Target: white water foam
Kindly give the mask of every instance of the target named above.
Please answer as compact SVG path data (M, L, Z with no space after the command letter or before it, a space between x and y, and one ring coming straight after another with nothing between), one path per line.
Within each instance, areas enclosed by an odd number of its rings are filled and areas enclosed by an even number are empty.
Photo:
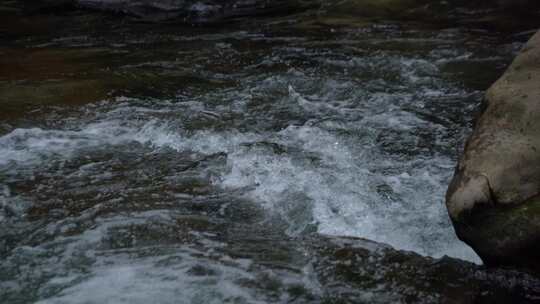
M42 232L48 234L46 241L34 246L22 246L17 248L15 254L3 261L3 265L20 263L17 259L28 259L40 267L15 266L20 274L11 281L0 282L0 288L19 289L29 285L28 276L32 276L34 280L47 279L37 287L41 300L37 302L41 304L82 303L150 303L156 300L160 303L263 303L273 302L284 303L291 301L290 295L283 291L293 285L301 285L311 289L311 284L318 284L311 277L311 269L305 269L298 273L260 270L253 269L251 258L233 258L219 250L224 244L208 238L206 234L192 231L188 235L197 240L192 243L167 245L158 243L150 246L129 246L121 248L107 246L110 238L116 233L127 236L136 244L138 235L130 234L130 229L139 225L152 229L154 224L157 230L164 226L175 225L178 214L170 210L158 210L130 213L92 219L100 207L87 210L78 217L71 217L49 224ZM262 291L259 295L254 284L262 279L280 281L277 302L274 297L270 302ZM73 235L69 231L73 226L89 224L90 220L91 226L82 233ZM314 286L312 292L317 295L317 290ZM50 273L55 273L53 278L48 277Z
M69 158L82 149L95 149L135 142L156 147L168 147L177 150L208 154L226 152L228 168L216 182L219 186L230 189L251 189L246 195L270 211L280 214L290 224L289 233L298 234L314 224L322 234L361 237L390 244L394 247L436 257L447 255L477 262L478 258L471 249L459 241L454 234L443 204L443 196L453 164L448 157L439 156L435 158L399 162L381 156L369 131L365 137L353 138L340 136L309 122L302 126L291 126L277 133L243 133L235 131L199 131L186 135L162 121L156 120L130 125L121 119L109 118L82 127L77 131L30 129L17 129L0 138L0 166L14 164L37 166L52 157ZM406 112L384 113L365 118L365 127L378 129L381 125L403 128L423 122ZM289 90L294 100L309 103L290 86ZM351 129L355 126L344 126Z

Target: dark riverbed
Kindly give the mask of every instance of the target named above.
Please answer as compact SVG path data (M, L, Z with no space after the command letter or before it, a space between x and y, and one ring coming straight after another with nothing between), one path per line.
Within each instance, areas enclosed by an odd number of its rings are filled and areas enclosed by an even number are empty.
M475 253L456 238L444 205L444 194L458 156L486 88L501 74L531 32L489 30L479 25L384 18L375 22L314 9L286 17L271 16L197 26L174 23L143 23L124 16L81 11L41 12L22 17L3 12L0 54L0 303L295 303L482 302L534 301L540 293L537 279L518 272L482 269Z

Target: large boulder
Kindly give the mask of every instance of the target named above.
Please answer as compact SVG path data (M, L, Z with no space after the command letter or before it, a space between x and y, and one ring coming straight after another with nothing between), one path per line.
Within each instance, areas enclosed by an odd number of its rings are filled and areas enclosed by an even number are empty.
M533 36L501 78L487 91L484 111L477 121L472 135L466 145L447 193L446 204L458 237L472 247L487 265L507 265L540 271L540 31Z

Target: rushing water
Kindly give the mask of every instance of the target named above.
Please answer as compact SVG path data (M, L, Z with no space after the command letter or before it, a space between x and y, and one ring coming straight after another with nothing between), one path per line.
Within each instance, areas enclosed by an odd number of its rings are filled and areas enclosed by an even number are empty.
M0 294L2 303L218 303L311 302L326 296L311 252L301 245L304 239L317 234L360 237L432 257L448 256L480 263L474 252L455 237L444 204L444 194L458 156L486 87L503 69L520 45L509 43L486 31L384 22L361 26L288 27L283 20L265 19L259 23L231 24L223 28L188 28L172 25L159 28L149 24L104 25L106 32L65 32L14 42L15 47L31 47L33 54L69 52L74 49L89 56L72 60L82 67L61 70L61 78L44 68L39 70L44 76L20 76L28 81L60 81L76 77L101 80L108 89L106 96L82 105L73 99L66 103L37 105L18 110L6 100L1 104L10 114L0 127ZM364 301L399 301L396 293L377 286L357 295ZM3 87L21 84L4 76Z

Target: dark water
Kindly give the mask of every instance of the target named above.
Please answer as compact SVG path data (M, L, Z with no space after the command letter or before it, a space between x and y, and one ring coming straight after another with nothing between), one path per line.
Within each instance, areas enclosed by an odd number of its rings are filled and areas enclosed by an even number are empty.
M486 88L500 75L522 43L523 37L461 27L411 22L336 23L323 15L315 22L304 15L255 19L204 27L137 23L118 17L75 12L60 16L34 16L19 26L34 25L25 36L8 27L3 37L0 107L0 303L233 303L378 302L503 301L535 297L536 280L518 273L486 272L468 262L439 257L448 256L480 264L478 257L455 237L444 206L444 193L460 150ZM365 238L411 252L400 252L369 241L339 238L344 236Z

